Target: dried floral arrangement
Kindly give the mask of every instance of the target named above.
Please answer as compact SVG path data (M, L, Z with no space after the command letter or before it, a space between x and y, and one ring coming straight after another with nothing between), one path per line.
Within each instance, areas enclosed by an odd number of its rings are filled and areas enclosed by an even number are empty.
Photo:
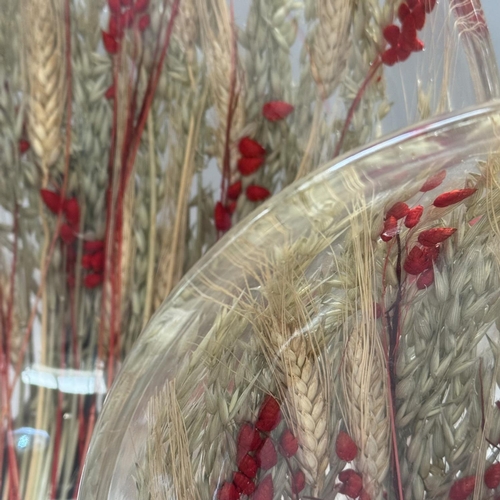
M335 197L309 233L292 245L267 252L256 248L248 255L230 255L247 275L243 287L227 285L227 299L210 331L194 347L191 339L170 341L169 357L178 360L171 380L150 399L147 411L147 439L136 470L137 495L129 498L152 499L189 498L231 500L358 498L440 499L495 498L500 486L498 392L500 368L498 327L500 299L499 223L500 219L500 158L497 152L463 175L448 180L444 169L423 180L412 180L385 196L363 196L366 181L353 170L339 171L339 181L349 194L347 205Z
M116 0L83 2L67 0L2 0L0 22L0 139L2 143L0 197L0 374L2 426L0 443L0 483L1 499L71 498L76 495L89 442L107 390L143 326L183 275L228 229L274 193L341 152L365 143L382 132L382 120L390 108L384 80L384 69L421 54L424 29L440 31L433 17L440 6L434 1L388 0L384 2L251 0L244 29L236 25L230 4L223 0ZM477 59L476 42L489 47L487 30L479 10L458 4L450 15L462 20L463 31L479 35L464 44L468 58ZM445 84L430 97L430 88L420 94L417 119L448 109L438 97L448 89ZM297 85L292 78L293 49L300 44L300 72ZM207 172L217 171L220 188L207 183ZM290 421L289 435L295 436L297 421ZM307 32L303 38L298 28L303 24Z

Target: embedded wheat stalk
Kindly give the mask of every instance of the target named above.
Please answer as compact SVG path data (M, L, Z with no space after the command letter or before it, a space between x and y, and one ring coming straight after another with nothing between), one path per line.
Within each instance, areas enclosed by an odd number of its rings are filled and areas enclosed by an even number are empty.
M286 420L297 438L299 446L297 458L314 494L321 490L324 480L324 475L329 462L327 452L330 434L328 412L330 405L327 371L323 356L324 333L321 326L312 326L309 321L312 313L312 297L300 270L302 262L296 259L301 250L297 248L297 253L284 256L284 263L274 270L266 282L266 307L257 313L259 317L255 323L255 328L259 336L263 353L274 373Z
M346 267L346 274L352 276L354 286L345 292L352 294L354 310L350 312L353 316L345 318L345 358L342 365L341 380L344 395L346 423L349 433L359 449L356 465L363 478L363 487L373 500L383 496L383 483L388 471L390 462L390 434L388 372L387 361L373 308L373 295L376 289L376 270L373 243L370 236L372 229L372 213L361 197L351 221L352 234L349 248L353 251L351 257L356 263L354 270ZM355 177L349 186L350 190L355 190Z
M324 475L329 461L327 451L329 443L326 386L317 358L317 353L311 350L306 339L299 337L290 342L290 347L284 350L282 358L285 367L287 400L286 406L291 422L291 426L294 431L299 443L297 457L308 482L313 486L314 495L323 487Z
M383 483L389 469L390 457L389 439L390 431L387 404L387 388L384 357L380 343L376 339L363 335L359 330L354 330L348 338L343 370L344 399L346 403L347 423L350 434L360 450L356 465L363 478L363 486L372 499L381 498L383 493Z
M341 79L348 59L351 42L349 34L353 0L320 0L317 5L318 21L313 37L313 41L310 49L311 57L310 61L313 77L319 87L322 98L326 99L333 91Z
M138 479L141 484L139 491L142 498L151 498L155 500L167 500L174 497L180 500L195 500L200 497L195 485L189 448L189 442L184 419L176 394L175 380L171 380L163 390L152 398L148 406L147 414L148 428L145 463Z
M61 0L24 0L23 20L25 35L25 52L26 72L29 90L28 115L28 133L32 147L36 154L42 170L42 187L46 186L49 178L49 169L56 161L61 151L61 127L64 111L65 102L64 63L64 29L62 19L63 4Z

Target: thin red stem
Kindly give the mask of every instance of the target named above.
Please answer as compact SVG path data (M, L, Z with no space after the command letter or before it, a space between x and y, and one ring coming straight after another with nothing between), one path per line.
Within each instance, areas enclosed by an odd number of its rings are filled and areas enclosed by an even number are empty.
M95 422L96 413L95 402L95 397L90 410L87 426L87 432L82 455L83 455L79 465L79 468L76 485L75 484L77 498L79 491L85 458L90 442L91 437L92 435Z
M335 149L334 157L338 156L341 150L347 132L353 118L355 112L360 103L363 96L369 84L382 64L382 60L379 54L373 63L369 71L357 93L348 111L340 137Z

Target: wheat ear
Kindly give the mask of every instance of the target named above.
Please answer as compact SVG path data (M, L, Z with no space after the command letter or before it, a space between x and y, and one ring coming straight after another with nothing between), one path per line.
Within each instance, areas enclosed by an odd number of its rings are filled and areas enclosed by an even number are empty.
M28 123L28 132L31 145L39 160L43 175L43 185L45 186L49 177L49 168L56 162L61 150L61 127L64 111L65 102L64 65L64 28L62 22L62 2L58 0L24 0L24 21L27 75L29 90Z
M346 317L346 349L341 375L346 411L346 423L349 432L360 450L355 464L363 477L363 486L372 499L381 498L383 493L383 482L388 472L390 459L390 427L388 403L389 397L387 378L387 364L373 309L373 294L375 290L375 257L370 235L371 231L370 218L366 207L360 206L358 215L353 215L351 225L353 234L352 239L353 261L358 264L355 270L356 284L356 302L359 308L359 314L354 312L354 319Z
M321 96L325 99L332 93L341 78L347 62L351 45L349 34L353 0L320 0L317 5L318 13L318 23L315 30L311 47L311 70L313 77L320 89Z
M329 445L328 410L330 402L328 394L326 367L322 359L323 344L323 330L321 326L311 326L312 300L305 278L301 274L300 265L291 253L283 257L283 264L273 271L267 280L266 301L268 306L258 313L259 318L255 324L256 330L260 337L263 353L269 365L273 367L278 389L288 423L298 439L299 447L297 458L315 496L322 487L328 463L328 455L326 451Z

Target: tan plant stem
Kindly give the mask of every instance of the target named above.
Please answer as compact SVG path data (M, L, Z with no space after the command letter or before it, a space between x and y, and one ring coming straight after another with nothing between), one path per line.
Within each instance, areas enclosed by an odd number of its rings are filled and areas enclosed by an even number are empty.
M142 326L144 327L151 316L154 292L155 249L156 245L156 216L157 212L156 181L156 156L155 149L154 126L152 113L149 113L147 122L148 134L149 161L150 199L149 230L148 261L147 269L146 292Z

